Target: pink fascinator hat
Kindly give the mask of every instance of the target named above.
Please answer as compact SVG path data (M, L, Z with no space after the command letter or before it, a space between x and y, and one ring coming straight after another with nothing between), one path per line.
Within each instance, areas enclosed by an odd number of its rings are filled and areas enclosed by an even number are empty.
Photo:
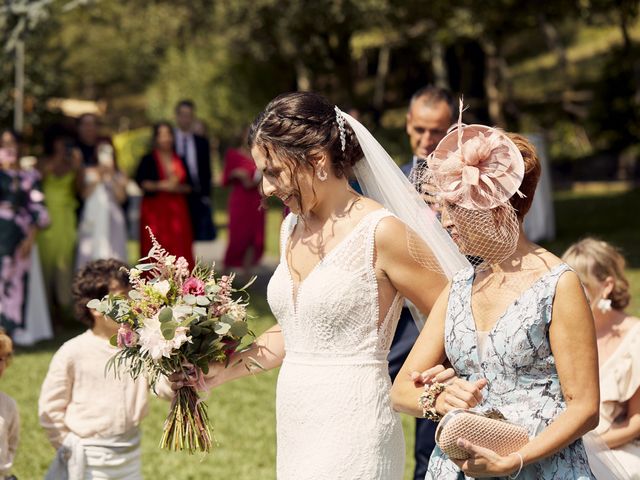
M518 190L523 180L525 167L522 156L516 145L500 129L474 124L465 126L462 122L462 98L457 126L444 137L427 160L430 176L437 187L443 200L470 210L488 210L506 204L514 194L524 195Z

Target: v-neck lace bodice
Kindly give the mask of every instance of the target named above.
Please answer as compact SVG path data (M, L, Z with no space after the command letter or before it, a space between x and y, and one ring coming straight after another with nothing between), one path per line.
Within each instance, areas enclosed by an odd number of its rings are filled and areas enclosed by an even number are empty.
M397 294L388 311L380 312L376 273L374 269L376 226L391 213L381 209L365 215L349 234L336 244L297 286L297 298L286 258L286 248L297 218L291 214L283 222L281 234L281 260L268 286L269 305L282 328L286 353L278 378L276 407L277 427L277 480L401 480L404 468L404 441L400 418L392 409L389 395L391 384L388 371L387 355L402 306L401 296Z
M299 282L294 282L286 257L286 248L298 218L292 213L284 220L281 233L281 260L268 286L268 302L277 320L283 327L287 352L295 351L325 355L329 353L354 354L368 353L378 356L385 356L390 345L401 306L400 298L398 294L388 311L381 318L378 296L378 287L374 265L375 231L378 224L383 218L391 215L387 210L379 209L365 215L347 235L333 247L321 261Z

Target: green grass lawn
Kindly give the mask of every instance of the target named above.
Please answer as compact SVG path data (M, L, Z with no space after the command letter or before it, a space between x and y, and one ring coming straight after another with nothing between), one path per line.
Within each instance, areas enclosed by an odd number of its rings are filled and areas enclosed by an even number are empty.
M275 479L275 400L274 395L277 372L273 371L226 385L213 392L207 401L215 427L215 435L219 445L213 453L207 456L172 453L159 450L157 445L168 404L155 398L151 401L149 414L143 423L144 436L143 445L144 474L147 479L179 479L228 478L242 480L264 480ZM558 240L547 246L558 255L572 242L588 234L613 242L622 248L629 259L630 267L628 271L633 290L634 302L629 311L640 316L640 217L635 209L640 209L640 190L631 192L606 194L601 192L585 194L561 193L556 196L556 209L558 228ZM37 400L41 383L46 373L49 360L61 342L80 331L70 329L65 336L31 349L18 351L14 363L0 381L0 389L14 397L19 404L22 422L22 437L14 472L22 480L41 480L54 453L38 424L37 415ZM269 327L274 321L262 292L255 291L252 300L252 314L256 316L253 327L258 333ZM413 468L413 419L403 418L407 440L407 465L405 479L410 479ZM281 213L274 209L269 212L268 250L273 254L277 249L277 226Z

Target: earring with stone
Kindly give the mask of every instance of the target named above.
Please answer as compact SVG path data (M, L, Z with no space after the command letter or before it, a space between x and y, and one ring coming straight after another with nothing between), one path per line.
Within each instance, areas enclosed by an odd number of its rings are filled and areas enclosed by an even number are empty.
M317 173L317 177L320 181L324 181L323 182L327 180L328 176L327 172L322 167Z

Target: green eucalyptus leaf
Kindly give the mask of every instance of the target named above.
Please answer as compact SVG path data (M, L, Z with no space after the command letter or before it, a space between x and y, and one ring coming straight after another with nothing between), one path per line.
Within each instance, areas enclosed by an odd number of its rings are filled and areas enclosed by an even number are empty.
M207 311L205 308L196 306L194 307L193 308L193 312L198 315L203 316L207 316Z
M233 336L238 337L244 337L248 332L248 325L243 321L238 321L234 323L233 323L230 328L230 332Z
M228 333L231 327L228 323L220 322L216 324L214 328L214 332L220 335L224 335Z
M198 296L197 295L196 300L197 305L202 306L208 306L211 302L211 301L208 297L204 296Z
M101 304L102 303L101 300L97 299L93 299L89 301L86 306L91 309L97 309Z
M135 268L143 272L152 270L154 267L154 265L152 264L148 264L142 263L137 265L136 264Z
M184 302L188 304L189 305L195 305L197 301L197 300L196 296L189 294L183 297Z
M133 300L141 300L143 297L141 293L136 290L130 290L128 294L129 298Z
M117 335L112 335L114 336L111 336L109 341L112 346L117 347Z
M174 322L170 321L171 322L166 322L162 324L161 325L161 331L163 336L166 340L170 340L174 338L176 329L178 325Z
M197 325L193 325L189 327L189 332L192 337L199 336L201 333L202 332L202 328Z
M206 286L205 290L208 295L211 294L217 294L220 290L221 288L217 285L209 285L207 286Z
M235 319L231 316L227 314L225 314L220 318L220 322L223 322L228 324L231 325L235 322Z
M169 307L164 307L160 312L158 318L161 323L170 322L173 318L173 312L171 308Z

